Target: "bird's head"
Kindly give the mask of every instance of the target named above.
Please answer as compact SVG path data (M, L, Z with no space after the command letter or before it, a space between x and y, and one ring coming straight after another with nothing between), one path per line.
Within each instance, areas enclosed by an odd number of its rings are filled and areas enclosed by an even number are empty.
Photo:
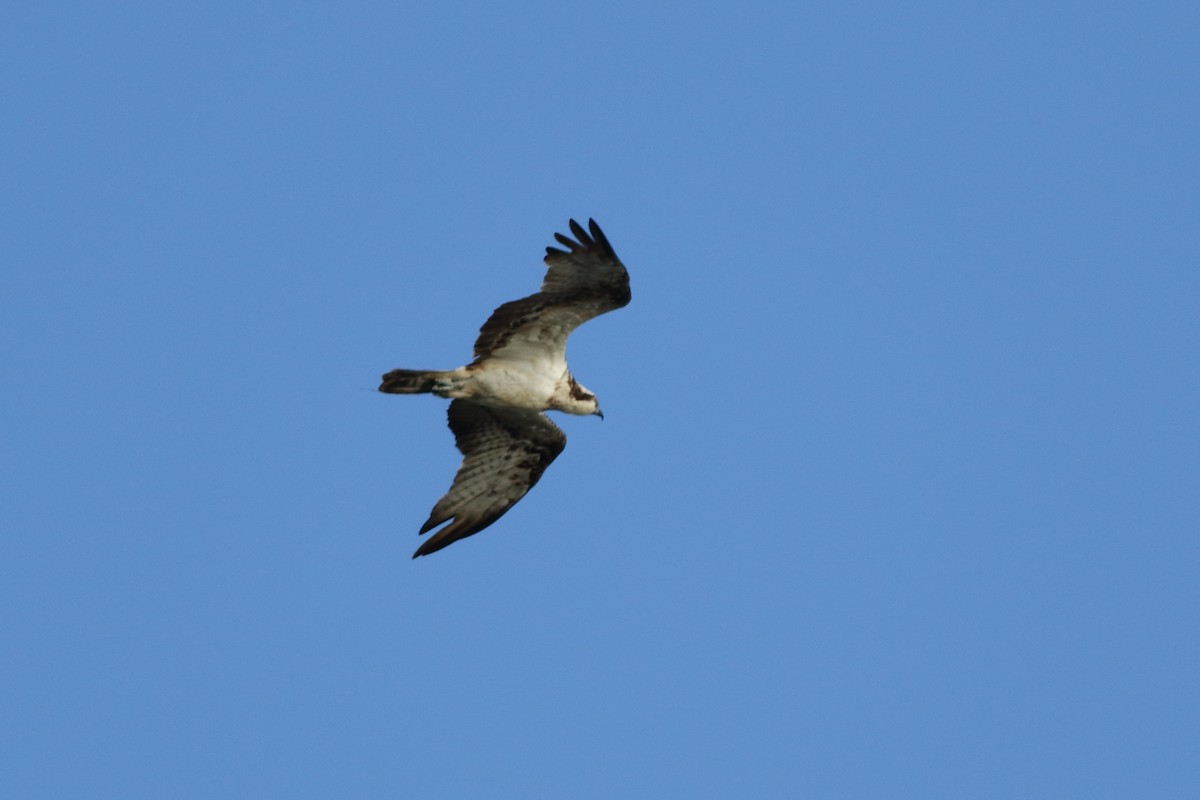
M571 376L567 385L566 397L560 410L579 415L595 415L603 419L603 415L595 395L580 384Z
M582 415L592 415L597 416L603 419L604 415L600 407L597 398L593 395L589 393L579 398L571 397L571 408L567 409L571 413Z

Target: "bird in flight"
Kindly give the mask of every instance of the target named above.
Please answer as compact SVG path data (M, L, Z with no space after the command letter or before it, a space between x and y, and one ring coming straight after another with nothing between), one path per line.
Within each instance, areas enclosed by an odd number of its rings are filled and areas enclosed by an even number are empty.
M547 246L544 260L548 270L538 293L498 306L480 330L471 364L448 371L395 369L383 375L379 391L397 394L431 393L449 399L448 422L463 460L448 492L437 502L419 534L449 522L418 548L412 558L430 554L486 528L508 511L530 490L566 445L566 435L542 412L549 410L603 417L595 395L575 380L564 358L567 338L575 328L596 316L629 304L631 297L628 274L595 220L589 220L587 231L573 219L568 222L574 239L556 232L555 238L566 250Z

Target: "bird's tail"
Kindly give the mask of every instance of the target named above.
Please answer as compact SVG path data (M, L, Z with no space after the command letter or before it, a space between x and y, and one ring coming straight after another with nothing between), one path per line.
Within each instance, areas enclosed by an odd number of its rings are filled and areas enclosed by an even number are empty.
M386 393L405 394L428 393L432 392L435 384L445 373L439 371L395 369L382 376L382 382L378 390Z

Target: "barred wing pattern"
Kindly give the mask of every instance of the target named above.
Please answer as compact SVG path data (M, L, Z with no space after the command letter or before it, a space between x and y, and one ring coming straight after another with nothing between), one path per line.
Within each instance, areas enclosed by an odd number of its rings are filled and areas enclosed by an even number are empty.
M463 460L449 491L438 501L419 533L424 534L445 522L451 522L420 546L413 557L428 555L489 526L516 504L537 482L547 467L565 449L566 437L543 413L524 410L489 407L465 400L455 400L449 405L448 420Z

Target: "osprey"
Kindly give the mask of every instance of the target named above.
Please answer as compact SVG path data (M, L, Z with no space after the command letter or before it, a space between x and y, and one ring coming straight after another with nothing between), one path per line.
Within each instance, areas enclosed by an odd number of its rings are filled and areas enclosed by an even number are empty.
M397 369L383 375L380 392L400 394L430 393L450 399L448 422L463 460L448 492L436 504L419 533L423 534L450 521L417 549L412 558L427 555L486 528L502 516L530 490L566 445L566 435L542 412L549 410L603 417L595 395L576 381L566 365L565 348L567 337L579 325L603 313L625 306L631 299L628 274L596 222L589 219L589 233L573 219L568 222L575 240L555 232L555 238L566 250L547 246L544 261L548 268L539 293L498 306L480 330L471 364L447 371Z

